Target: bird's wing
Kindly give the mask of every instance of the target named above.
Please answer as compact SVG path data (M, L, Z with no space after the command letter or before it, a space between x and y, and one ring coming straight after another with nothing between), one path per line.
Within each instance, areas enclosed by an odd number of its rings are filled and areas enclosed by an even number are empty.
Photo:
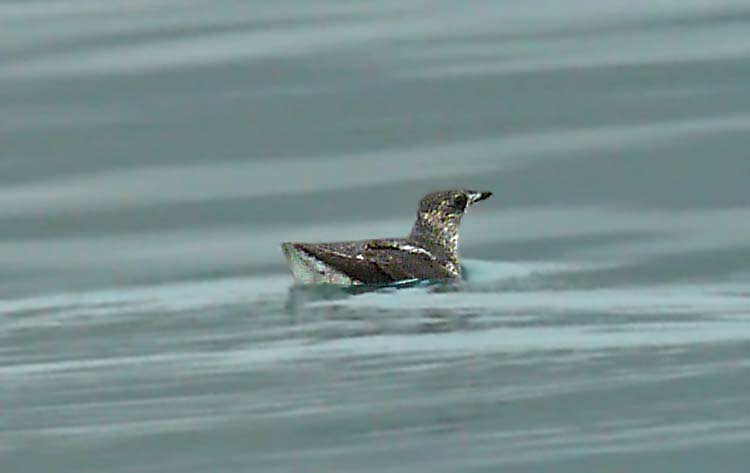
M445 267L438 262L434 255L424 249L402 241L384 240L375 240L367 243L364 252L366 260L374 262L381 271L389 275L394 282L412 279L442 279L448 278L452 276Z
M384 271L373 261L362 254L362 245L355 245L347 242L329 243L313 244L297 243L297 247L327 265L345 274L354 280L366 284L381 284L394 282L394 278Z
M297 244L298 247L317 259L343 273L355 280L365 284L384 284L413 279L441 279L448 278L452 276L443 265L439 264L433 255L426 250L399 240L371 240L369 241L345 242L314 244Z

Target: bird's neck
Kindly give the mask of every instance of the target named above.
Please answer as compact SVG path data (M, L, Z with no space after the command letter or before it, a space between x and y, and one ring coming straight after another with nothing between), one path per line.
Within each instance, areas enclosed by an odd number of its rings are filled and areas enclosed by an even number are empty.
M453 263L458 266L458 232L460 223L460 219L443 220L436 216L428 214L418 214L417 218L412 228L410 235L410 239L425 246L430 249L439 251Z

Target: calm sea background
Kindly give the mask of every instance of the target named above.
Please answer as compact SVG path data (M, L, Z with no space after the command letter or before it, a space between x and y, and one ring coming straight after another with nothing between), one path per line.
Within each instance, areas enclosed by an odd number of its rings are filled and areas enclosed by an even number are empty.
M0 2L0 472L175 472L750 472L750 5L747 0L383 1L5 0ZM278 243L287 240L316 241L405 235L420 196L433 189L462 186L495 192L493 198L476 206L464 221L461 246L468 280L460 286L393 290L353 296L334 291L293 289Z

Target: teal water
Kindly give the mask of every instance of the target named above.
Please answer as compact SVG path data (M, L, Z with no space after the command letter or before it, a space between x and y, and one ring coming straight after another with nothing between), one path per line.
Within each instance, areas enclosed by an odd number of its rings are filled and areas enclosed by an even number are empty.
M750 48L750 6L744 1L480 1L281 2L71 0L63 2L0 0L0 472L488 471L746 472L750 464ZM357 294L293 288L278 242L400 236L409 230L418 197L432 189L461 186L491 190L495 195L466 216L460 244L468 279L456 287L417 287Z

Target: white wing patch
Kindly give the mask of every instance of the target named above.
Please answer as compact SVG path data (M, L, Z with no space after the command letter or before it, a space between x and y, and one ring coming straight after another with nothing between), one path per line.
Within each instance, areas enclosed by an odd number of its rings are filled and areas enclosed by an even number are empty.
M407 243L399 241L388 240L384 241L380 240L382 241L378 241L374 247L370 246L369 249L393 249L405 252L414 254L418 254L426 256L432 260L436 260L435 256L430 252L424 248Z
M398 249L415 254L419 254L427 256L432 260L437 259L429 251L423 248L408 244L403 243L395 245Z

